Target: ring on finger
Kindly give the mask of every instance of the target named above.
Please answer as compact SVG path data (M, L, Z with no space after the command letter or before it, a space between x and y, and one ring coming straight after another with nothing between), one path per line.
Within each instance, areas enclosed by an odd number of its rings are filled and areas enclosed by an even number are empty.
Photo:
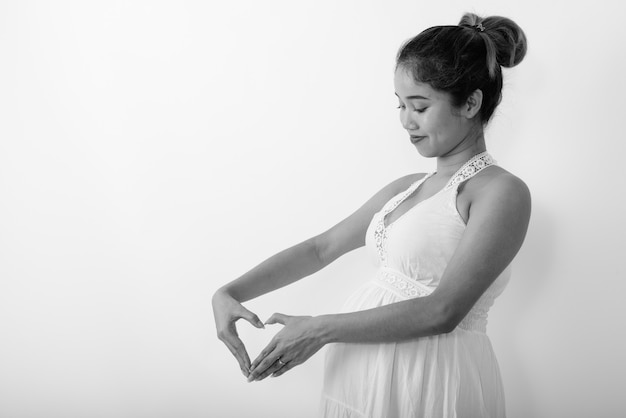
M279 363L281 367L286 365L287 364L280 359L282 358L278 358L277 361Z

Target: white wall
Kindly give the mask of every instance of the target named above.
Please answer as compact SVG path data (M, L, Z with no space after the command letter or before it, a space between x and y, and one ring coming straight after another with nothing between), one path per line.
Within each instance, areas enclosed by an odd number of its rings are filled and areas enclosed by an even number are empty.
M622 255L624 232L624 106L626 65L622 16L615 2L594 1L593 7L572 6L572 2L465 2L285 1L263 2L146 1L68 2L3 1L0 11L0 418L314 417L318 404L323 358L321 354L282 377L248 385L225 347L215 338L210 299L215 289L274 253L334 225L385 184L403 174L433 169L433 162L417 156L399 125L392 84L393 60L400 43L430 25L455 24L465 11L509 16L521 25L529 37L529 53L522 65L505 73L504 99L488 132L488 147L501 165L523 178L532 190L534 207L528 238L516 261L512 283L493 308L489 330L504 375L509 417L617 417L626 414L623 397L626 343L624 333L626 278ZM247 305L265 319L275 311L291 314L317 314L335 311L354 286L369 278L373 270L363 251L355 251L315 276ZM261 332L242 322L241 333L254 356L278 328Z

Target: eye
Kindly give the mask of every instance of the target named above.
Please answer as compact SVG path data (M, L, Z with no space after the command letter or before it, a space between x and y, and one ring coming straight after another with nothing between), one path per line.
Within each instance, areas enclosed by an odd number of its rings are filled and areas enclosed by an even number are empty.
M414 110L418 113L422 113L425 112L428 108L429 107L425 107L420 109L416 109Z
M405 106L401 104L396 107L399 109L404 109L405 107Z

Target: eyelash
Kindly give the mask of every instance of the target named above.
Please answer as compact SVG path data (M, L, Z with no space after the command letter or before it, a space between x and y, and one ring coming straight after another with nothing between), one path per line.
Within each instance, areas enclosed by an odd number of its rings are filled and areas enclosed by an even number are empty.
M419 113L423 113L428 107L423 107L425 108L418 109L414 109L415 111ZM404 109L406 107L404 106L399 106L396 108L400 109Z

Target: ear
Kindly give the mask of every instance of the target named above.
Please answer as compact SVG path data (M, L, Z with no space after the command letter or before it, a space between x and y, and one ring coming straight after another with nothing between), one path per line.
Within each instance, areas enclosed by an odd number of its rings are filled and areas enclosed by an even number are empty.
M482 105L483 94L480 89L477 89L471 93L466 102L463 106L462 111L463 109L463 114L466 118L471 119L478 115Z

